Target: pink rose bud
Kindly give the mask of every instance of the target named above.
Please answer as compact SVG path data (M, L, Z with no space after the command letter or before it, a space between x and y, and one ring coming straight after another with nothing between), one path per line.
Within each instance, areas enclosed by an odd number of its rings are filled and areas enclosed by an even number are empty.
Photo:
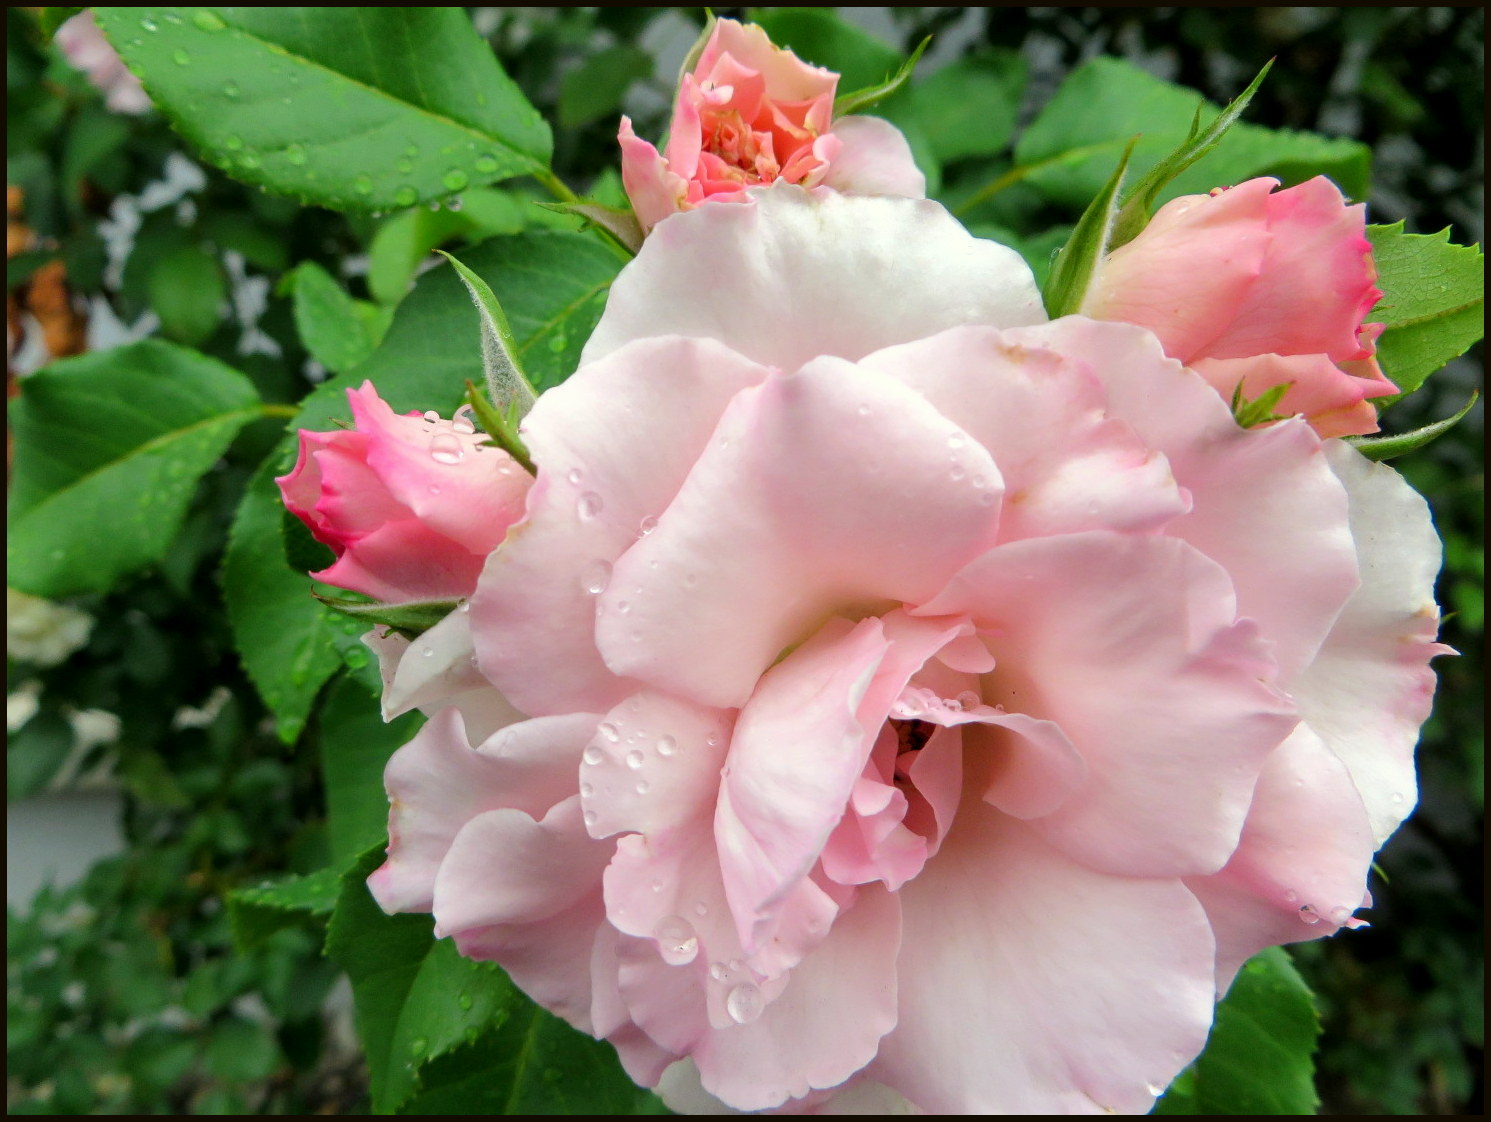
M1144 325L1162 339L1166 353L1196 370L1230 400L1237 386L1250 401L1275 386L1289 386L1274 412L1304 415L1323 437L1377 432L1376 414L1368 399L1398 392L1376 364L1374 342L1382 326L1361 322L1381 296L1364 227L1364 205L1349 205L1331 181L1318 177L1277 193L1278 180L1262 177L1207 196L1180 197L1163 206L1140 236L1110 254L1098 270L1082 310L1093 317Z
M348 392L356 430L327 432L301 431L298 461L290 474L276 479L286 505L338 557L335 563L312 577L389 603L462 598L472 593L486 558L503 540L510 526L524 517L526 493L534 480L505 451L491 446L462 415L445 421L433 413L398 415L380 399L370 382Z
M136 115L148 111L151 104L139 81L128 69L98 27L92 12L83 11L69 19L59 27L55 35L55 42L73 67L85 73L92 85L104 95L107 108L117 113Z
M867 117L832 121L838 74L800 61L793 52L774 46L760 27L719 19L692 73L684 74L678 91L665 155L634 134L630 118L623 117L618 138L622 149L622 177L633 208L645 230L675 212L691 209L705 201L743 201L746 189L782 181L807 187L823 185L847 192L925 197L925 179L916 167L904 137L889 122Z

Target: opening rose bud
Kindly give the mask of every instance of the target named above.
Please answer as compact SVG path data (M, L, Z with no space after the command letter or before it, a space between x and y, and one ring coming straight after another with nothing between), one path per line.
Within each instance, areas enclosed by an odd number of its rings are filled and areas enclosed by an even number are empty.
M1207 196L1178 197L1160 209L1142 234L1109 255L1097 271L1082 310L1089 316L1144 325L1160 338L1167 354L1193 368L1230 400L1236 388L1250 401L1276 386L1290 386L1275 409L1279 415L1303 414L1322 437L1376 433L1376 414L1368 399L1398 392L1377 366L1374 342L1382 327L1362 321L1381 296L1364 227L1364 205L1349 205L1331 181L1318 177L1280 192L1275 178L1258 178Z
M793 52L774 46L760 27L718 19L693 71L681 77L665 154L635 135L630 119L623 117L618 138L622 149L622 177L633 208L645 231L669 215L709 201L743 201L746 189L779 181L810 187L823 185L847 192L925 197L925 179L915 165L904 137L886 121L862 116L832 121L838 74L800 61Z
M486 446L487 438L461 415L449 421L432 412L398 415L380 398L369 381L348 393L356 429L330 432L301 431L299 456L292 472L276 479L286 505L337 558L335 564L311 576L335 586L394 603L461 598L471 594L487 555L503 541L509 527L524 516L526 494L533 481L503 449Z

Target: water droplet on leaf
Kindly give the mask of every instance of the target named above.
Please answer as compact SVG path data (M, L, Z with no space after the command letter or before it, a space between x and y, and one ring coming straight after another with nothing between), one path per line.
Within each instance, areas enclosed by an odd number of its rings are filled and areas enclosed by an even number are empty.
M453 191L458 191L464 188L468 182L468 177L466 173L458 169L452 169L443 176L441 182L446 189Z
M213 12L203 10L194 14L192 21L195 26L204 32L214 32L223 30L226 26L225 22Z

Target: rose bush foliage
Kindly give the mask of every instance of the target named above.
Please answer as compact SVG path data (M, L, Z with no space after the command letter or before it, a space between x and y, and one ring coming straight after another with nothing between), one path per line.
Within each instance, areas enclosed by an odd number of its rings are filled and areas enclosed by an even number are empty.
M1008 249L970 237L935 203L853 198L781 185L740 206L707 206L662 223L616 284L575 376L541 398L522 428L538 470L523 519L489 560L469 604L416 641L372 637L391 687L386 712L421 706L433 719L389 764L390 858L369 883L385 910L429 911L466 956L497 960L529 994L580 1028L614 1043L630 1074L680 1108L967 1112L1141 1112L1204 1044L1215 999L1254 951L1356 925L1372 854L1414 804L1412 749L1432 693L1438 543L1424 505L1396 475L1295 419L1244 430L1215 390L1142 327L1071 317L1047 324L1027 267Z

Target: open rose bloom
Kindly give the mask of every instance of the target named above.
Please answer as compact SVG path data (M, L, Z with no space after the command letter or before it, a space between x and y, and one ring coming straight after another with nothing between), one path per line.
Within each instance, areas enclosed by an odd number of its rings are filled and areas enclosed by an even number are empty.
M922 197L926 181L915 165L905 138L889 122L865 116L832 120L838 74L802 62L791 51L774 46L760 27L723 19L717 21L693 71L682 75L665 154L635 134L630 120L623 116L619 136L624 187L645 231L664 218L707 201L744 201L746 189L779 181L809 187L821 185L848 192Z
M1012 250L973 238L933 202L815 194L781 183L742 206L702 207L663 224L619 278L577 373L539 400L522 429L538 471L521 520L487 561L469 607L419 639L427 655L375 636L397 711L420 705L432 719L389 763L390 854L369 885L387 911L429 911L466 956L498 961L528 994L584 1031L613 1041L629 1073L682 1110L981 1113L1142 1113L1204 1045L1215 1005L1243 961L1260 949L1359 925L1371 856L1415 804L1413 748L1432 695L1439 546L1424 503L1396 475L1298 419L1242 430L1218 392L1144 327L1077 317L1047 323L1029 270Z

